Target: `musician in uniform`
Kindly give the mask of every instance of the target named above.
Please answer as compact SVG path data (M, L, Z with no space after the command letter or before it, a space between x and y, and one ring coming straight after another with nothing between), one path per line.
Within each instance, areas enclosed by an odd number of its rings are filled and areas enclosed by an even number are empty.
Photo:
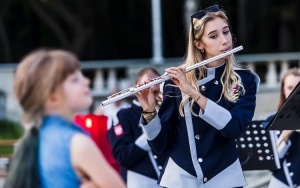
M157 182L159 176L168 154L159 155L152 151L152 150L148 144L146 136L139 124L139 120L142 113L142 109L138 101L134 99L130 107L122 108L118 111L116 113L113 118L113 126L109 130L107 136L112 148L113 155L121 167L121 174L128 188L150 188L160 187ZM138 73L136 81L137 84L150 80L159 76L159 74L154 68L144 68ZM157 106L161 100L160 95L160 90L159 85L154 85L152 90L155 103Z
M268 188L300 188L300 130L283 130L281 133L279 130L279 136L277 144L279 156L281 160L281 168L277 170L273 171L273 172ZM278 111L299 82L300 80L300 68L294 68L288 70L283 77L281 81L281 85L280 98L279 102ZM267 119L269 122L274 116L274 114Z
M171 79L165 82L163 88L163 101L157 114L155 110L155 103L151 100L153 96L151 88L140 91L136 95L143 109L143 113L140 120L150 145L153 150L160 153L171 151L162 172L159 182L161 186L169 188L226 188L241 187L246 185L240 162L238 158L235 140L243 133L251 121L254 114L255 105L259 79L256 74L236 63L232 54L213 61L190 72L186 73L185 68L233 49L232 37L228 19L225 13L218 5L214 5L191 16L191 26L189 34L186 59L182 66L165 69Z

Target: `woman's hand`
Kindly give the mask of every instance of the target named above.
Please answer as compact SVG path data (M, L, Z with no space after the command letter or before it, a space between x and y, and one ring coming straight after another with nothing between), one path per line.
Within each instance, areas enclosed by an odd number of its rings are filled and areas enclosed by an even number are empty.
M196 97L194 98L198 97L194 95L197 95L199 92L195 89L194 89L188 81L186 77L185 68L186 67L180 66L178 67L171 67L166 69L166 71L169 75L170 76L172 81L178 86L181 91L193 98Z
M172 81L176 84L181 91L193 99L200 107L204 112L205 108L206 110L207 98L194 88L192 86L188 81L186 77L185 67L184 66L181 66L177 67L171 67L167 69L166 70L166 71L169 75L170 76Z
M136 95L140 104L141 104L143 111L147 112L151 112L155 111L155 109L157 102L156 97L152 89L153 89L153 85L152 87L148 88L136 93Z

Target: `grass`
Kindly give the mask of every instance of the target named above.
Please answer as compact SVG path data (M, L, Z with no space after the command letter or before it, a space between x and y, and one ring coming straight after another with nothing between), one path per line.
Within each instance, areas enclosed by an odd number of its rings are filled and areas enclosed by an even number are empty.
M20 138L22 136L23 132L23 128L19 122L11 121L13 120L4 119L0 119L0 142L6 140L16 140ZM11 156L13 153L13 145L9 145L1 146L0 144L0 157L3 156Z
M13 152L13 146L1 146L0 149L0 156L8 156L12 154Z
M0 122L0 140L4 140L9 139L9 140L13 139L17 139L21 137L23 133L23 128L19 122L16 122L11 120L5 119L1 119Z

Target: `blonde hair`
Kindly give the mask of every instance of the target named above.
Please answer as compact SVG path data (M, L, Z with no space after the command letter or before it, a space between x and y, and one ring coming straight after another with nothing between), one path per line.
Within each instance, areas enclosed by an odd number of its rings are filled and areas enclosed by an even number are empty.
M210 21L218 17L223 19L228 25L229 23L228 19L224 11L219 11L215 12L207 12L205 16L200 19L193 19L194 33L192 33L192 25L189 30L188 41L187 52L184 64L186 66L190 66L204 60L204 53L206 52L202 52L197 48L195 47L193 41L198 40L200 41L203 35L204 31L205 24ZM225 70L221 77L221 83L223 87L219 100L224 96L228 101L234 101L233 97L230 93L231 88L232 88L239 84L242 88L244 94L244 88L241 84L241 79L239 75L234 71L234 67L243 67L242 65L238 64L235 60L233 55L229 55L231 56L225 60L226 65L225 66ZM206 70L203 66L197 69L199 73L199 77L196 76L196 70L191 71L187 75L187 80L191 83L192 87L199 91L199 88L197 84L197 80L204 78L206 75ZM185 103L189 100L189 96L185 96L182 100L180 104L179 111L180 115L183 116L183 107ZM192 107L195 101L192 98L190 105L191 111L193 115L197 115L193 112ZM195 35L195 40L194 38Z

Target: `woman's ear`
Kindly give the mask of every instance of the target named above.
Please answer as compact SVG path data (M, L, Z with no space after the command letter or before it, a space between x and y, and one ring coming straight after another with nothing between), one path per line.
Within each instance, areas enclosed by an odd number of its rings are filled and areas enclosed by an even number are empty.
M201 42L197 40L194 40L193 43L196 48L202 51L204 51L204 48Z

